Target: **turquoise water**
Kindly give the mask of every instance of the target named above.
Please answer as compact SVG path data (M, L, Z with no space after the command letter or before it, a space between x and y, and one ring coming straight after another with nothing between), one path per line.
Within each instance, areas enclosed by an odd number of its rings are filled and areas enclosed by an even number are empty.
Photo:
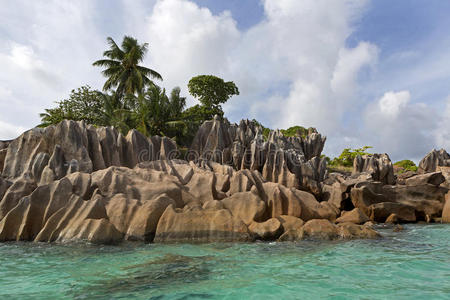
M82 244L56 245L25 243L0 243L0 299L204 299L360 299L450 299L450 225L406 225L404 231L395 233L390 228L382 229L383 239L374 241L359 240L355 241L323 242L233 244L180 245L129 244L118 246L98 246Z

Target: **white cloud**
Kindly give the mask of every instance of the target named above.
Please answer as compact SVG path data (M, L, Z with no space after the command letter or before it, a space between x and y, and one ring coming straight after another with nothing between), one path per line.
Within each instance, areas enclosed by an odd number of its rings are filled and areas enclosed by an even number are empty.
M1 140L8 140L13 139L17 137L22 133L27 130L27 129L23 127L17 126L1 121L0 122L0 134Z
M224 77L230 64L230 56L240 37L240 33L237 28L236 23L228 11L217 16L213 15L207 8L201 8L192 2L179 0L163 0L156 3L148 20L146 40L151 41L150 56L152 67L163 75L165 85L168 89L179 85L187 94L186 85L191 77L201 74L217 74Z
M410 100L410 91L391 92L384 93L384 96L378 101L378 105L381 113L386 117L393 118L397 117L401 110L406 107Z
M394 160L406 159L406 158L418 160L431 150L435 142L433 132L436 126L437 112L427 105L423 103L411 103L411 96L409 91L405 91L395 92L391 91L385 93L381 98L367 106L364 115L365 135L363 139L370 141L378 152L388 152Z
M87 84L100 89L104 81L99 70L90 64L100 57L106 47L105 38L112 35L119 43L124 34L135 36L142 42L149 42L150 48L145 64L161 73L164 79L163 85L169 89L179 85L187 96L187 82L191 77L201 74L214 74L238 84L241 96L232 98L225 106L227 116L234 122L244 118L255 118L274 128L296 125L313 126L328 136L326 153L335 156L342 148L374 145L376 151L391 153L393 157L420 157L437 144L450 148L450 100L447 100L446 114L433 111L432 104L420 104L429 90L417 87L448 75L448 51L438 50L411 49L402 53L384 53L384 57L378 57L384 50L369 41L353 41L349 47L348 40L368 6L368 1L288 0L262 0L264 15L263 21L244 31L240 31L231 13L226 11L218 15L188 0L116 1L105 3L98 1L32 1L19 0L1 3L0 18L8 21L2 23L0 33L0 121L0 140L39 123L38 114L58 100L67 96L71 89ZM400 63L417 67L395 71L386 69L386 65ZM400 91L388 92L371 102L380 91Z
M5 34L0 35L0 64L2 68L0 75L0 120L16 128L33 127L39 123L39 115L44 109L54 105L54 102L68 96L70 90L85 84L96 86L103 81L97 70L90 65L95 59L100 57L105 45L105 36L97 32L93 17L94 12L92 1L79 1L75 2L63 1L19 1L1 2L0 17L3 21L1 31ZM3 95L2 90L8 91L7 96ZM4 136L0 135L0 139L6 138L7 134Z

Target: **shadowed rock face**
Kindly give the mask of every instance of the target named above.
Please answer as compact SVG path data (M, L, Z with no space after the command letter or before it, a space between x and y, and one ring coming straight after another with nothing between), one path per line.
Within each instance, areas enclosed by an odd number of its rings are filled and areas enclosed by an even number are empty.
M108 127L96 128L83 122L68 121L66 120L55 126L51 126L44 129L40 128L34 128L24 133L19 137L8 144L1 175L9 180L14 180L19 177L28 177L37 184L46 184L62 178L68 174L79 171L86 173L104 169L111 166L124 166L132 168L140 162L153 160L166 157L175 154L176 146L170 139L156 136L147 138L135 130L130 131L127 136L123 136L115 129Z
M450 154L448 153L443 149L442 149L438 151L434 149L428 153L419 163L418 170L418 172L423 174L424 173L434 172L438 171L438 167L442 166L443 167L450 167Z
M242 120L239 125L229 123L218 119L214 119L203 124L198 131L193 141L190 151L193 155L192 160L208 160L232 166L236 170L250 169L259 171L265 180L309 191L317 195L321 194L320 182L324 180L327 173L325 159L320 157L326 138L312 131L307 137L286 137L279 131L272 131L265 142L260 129L253 121Z
M367 173L371 175L374 181L379 181L385 184L389 184L391 185L395 184L395 179L393 167L391 160L387 154L373 154L371 155L357 156L354 161L353 168L353 175L363 173Z

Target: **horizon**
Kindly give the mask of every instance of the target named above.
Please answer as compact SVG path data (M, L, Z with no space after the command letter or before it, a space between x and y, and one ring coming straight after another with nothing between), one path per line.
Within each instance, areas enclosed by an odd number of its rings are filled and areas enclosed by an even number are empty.
M387 1L348 1L344 2L252 0L219 2L210 0L178 0L125 2L121 1L40 2L18 1L12 4L2 0L0 14L5 21L0 28L0 62L4 68L0 76L0 140L15 138L22 132L39 124L39 114L59 100L67 98L71 90L87 84L96 89L102 89L104 78L92 63L102 57L108 35L119 41L126 34L150 45L144 64L163 75L162 87L169 89L179 85L190 106L196 102L187 92L187 82L191 77L202 74L212 74L236 83L241 93L224 105L225 116L233 123L243 119L254 119L273 129L294 126L314 127L327 138L324 153L328 156L338 156L342 149L373 146L373 153L388 153L393 161L411 159L417 162L432 149L450 149L450 92L448 86L450 75L450 40L448 33L450 22L444 13L450 9L450 3L429 0L426 5L417 1L405 1L394 3Z

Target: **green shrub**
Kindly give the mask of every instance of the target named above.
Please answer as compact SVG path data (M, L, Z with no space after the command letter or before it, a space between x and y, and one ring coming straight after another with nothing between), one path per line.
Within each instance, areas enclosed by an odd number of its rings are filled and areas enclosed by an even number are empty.
M410 160L402 160L395 163L394 164L394 165L403 169L404 170L403 172L407 171L411 171L416 172L418 168L414 162Z
M354 159L359 155L368 155L372 154L365 151L372 148L371 146L363 146L365 147L355 149L347 148L345 148L342 152L339 157L333 159L333 160L329 161L329 165L332 166L336 167L338 166L351 167L353 164Z

